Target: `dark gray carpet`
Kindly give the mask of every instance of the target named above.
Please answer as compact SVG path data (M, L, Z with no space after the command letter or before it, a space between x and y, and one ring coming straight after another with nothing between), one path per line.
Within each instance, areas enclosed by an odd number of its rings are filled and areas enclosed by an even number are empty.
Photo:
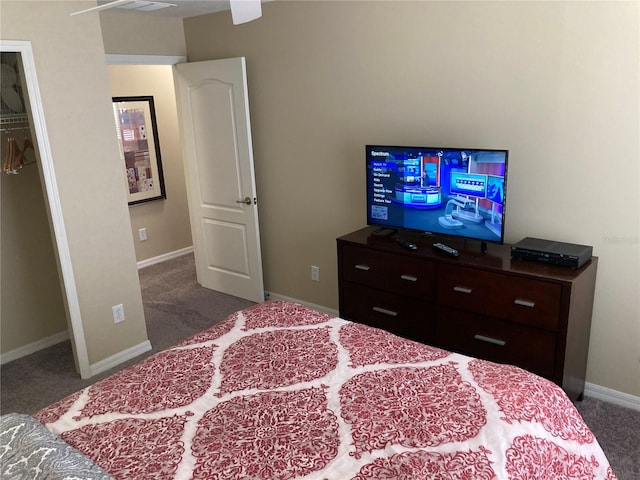
M64 342L2 366L1 371L1 413L11 412L32 413L68 395L150 355L166 348L220 321L234 311L250 306L252 302L202 288L196 282L193 255L187 255L139 270L148 335L154 350L89 380L81 380L75 372L70 342ZM596 436L617 475L619 480L640 480L640 412L624 408L588 397L576 406Z
M588 397L581 402L578 402L576 406L581 415L598 440L619 480L640 480L640 411L630 409Z
M149 337L155 350L162 350L217 323L236 311L254 304L250 301L201 287L196 280L194 256L190 254L144 268L139 273L148 332Z

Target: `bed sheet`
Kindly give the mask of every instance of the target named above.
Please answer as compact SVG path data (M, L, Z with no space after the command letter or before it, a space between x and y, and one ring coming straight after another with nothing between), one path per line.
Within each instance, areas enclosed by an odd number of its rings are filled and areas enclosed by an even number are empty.
M289 301L269 301L232 314L229 318L207 330L38 412L34 417L118 479L405 479L551 479L612 480L616 478L595 438L563 391L551 382L513 366L501 365L456 354L395 336L387 332L331 316Z

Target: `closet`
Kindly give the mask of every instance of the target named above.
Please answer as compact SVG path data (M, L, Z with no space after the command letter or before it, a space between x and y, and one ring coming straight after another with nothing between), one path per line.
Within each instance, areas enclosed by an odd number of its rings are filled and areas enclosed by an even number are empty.
M39 161L39 151L33 124L20 52L1 51L0 56L1 79L0 100L0 157L2 173L0 173L0 322L0 357L4 363L65 339L69 337L66 309L59 267Z

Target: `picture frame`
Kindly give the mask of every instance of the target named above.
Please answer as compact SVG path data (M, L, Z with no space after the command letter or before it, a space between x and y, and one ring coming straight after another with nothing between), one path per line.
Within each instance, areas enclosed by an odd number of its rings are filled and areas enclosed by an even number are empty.
M121 160L125 168L127 191L127 200L129 206L152 201L166 199L166 194L153 96L129 96L125 97L112 97L113 109Z

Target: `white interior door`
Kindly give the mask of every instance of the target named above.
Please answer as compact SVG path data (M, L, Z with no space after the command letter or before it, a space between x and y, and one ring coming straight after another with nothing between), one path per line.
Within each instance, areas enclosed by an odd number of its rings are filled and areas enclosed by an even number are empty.
M245 62L244 58L228 59L178 64L173 67L184 157L188 199L198 282L205 287L257 302L264 301L264 292L256 194Z

